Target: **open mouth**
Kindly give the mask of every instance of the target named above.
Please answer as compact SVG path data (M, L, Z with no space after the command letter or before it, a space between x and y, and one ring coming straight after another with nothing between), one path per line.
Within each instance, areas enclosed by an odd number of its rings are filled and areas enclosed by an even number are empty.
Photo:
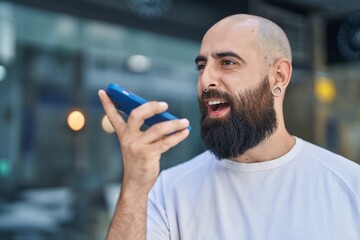
M230 104L222 100L208 100L207 102L208 108L208 112L210 117L218 118L223 116L227 114L227 113L230 109Z

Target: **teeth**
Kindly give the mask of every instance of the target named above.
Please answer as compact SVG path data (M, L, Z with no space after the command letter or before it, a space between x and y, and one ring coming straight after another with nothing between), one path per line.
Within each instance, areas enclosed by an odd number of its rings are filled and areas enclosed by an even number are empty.
M210 105L213 105L221 104L225 103L217 100L213 100L215 101L208 101L208 105L212 106Z

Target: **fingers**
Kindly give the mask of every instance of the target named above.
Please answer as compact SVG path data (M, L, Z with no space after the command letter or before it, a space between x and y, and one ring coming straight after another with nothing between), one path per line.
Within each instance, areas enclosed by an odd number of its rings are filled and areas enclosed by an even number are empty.
M178 119L180 120L175 120L163 122L156 124L151 127L143 134L139 140L140 143L147 144L152 143L158 141L158 140L163 138L168 135L173 134L178 131L182 130L188 127L190 122L186 119Z
M152 145L153 149L158 149L155 151L162 153L171 148L186 138L189 134L189 130L185 128L189 127L189 121L186 119L182 119L163 122L154 125L144 132L143 133L140 129L145 120L155 115L163 112L167 110L168 106L165 102L148 102L134 109L130 114L127 123L124 120L119 114L118 111L104 90L100 90L98 92L101 102L110 122L114 128L117 134L121 138L121 142L127 136L126 138L130 143L136 140L138 145L148 146Z
M165 137L153 144L153 147L162 153L166 152L167 151L171 148L175 146L185 139L189 134L189 130L186 128L182 130Z
M103 90L99 90L98 93L99 96L103 107L110 122L118 135L119 136L121 137L123 134L125 130L126 126L126 124L124 120L119 114L117 110L111 100L107 95L105 91Z
M157 102L151 101L153 102L148 102L134 109L130 114L128 120L128 126L127 126L130 131L139 131L139 130L144 123L145 119L147 119L155 115L163 112L167 110L168 106L167 103L163 102Z

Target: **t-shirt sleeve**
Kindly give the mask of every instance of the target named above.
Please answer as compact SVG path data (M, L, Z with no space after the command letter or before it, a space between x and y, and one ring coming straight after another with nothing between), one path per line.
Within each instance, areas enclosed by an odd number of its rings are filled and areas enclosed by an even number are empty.
M150 190L149 196L147 212L147 240L170 240L170 235L169 226L166 213L164 193L162 176L160 175L151 191Z

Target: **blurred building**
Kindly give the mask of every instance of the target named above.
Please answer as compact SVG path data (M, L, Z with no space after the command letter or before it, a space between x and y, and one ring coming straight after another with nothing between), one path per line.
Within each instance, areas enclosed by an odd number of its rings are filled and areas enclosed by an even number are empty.
M164 155L161 164L162 169L184 162L204 150L200 137L196 87L197 81L194 59L198 52L202 35L213 23L228 15L238 13L254 13L268 18L279 24L286 32L291 42L294 59L293 79L288 89L285 105L285 118L291 133L343 155L360 163L360 4L358 0L331 1L325 0L229 0L223 1L185 0L14 0L0 2L0 239L103 239L109 224L114 202L112 198L119 190L122 170L121 157L117 138L106 125L106 119L97 95L98 89L104 88L110 83L117 83L148 99L161 100L169 103L171 113L190 119L193 129L188 139ZM72 118L68 116L75 111L79 114Z

